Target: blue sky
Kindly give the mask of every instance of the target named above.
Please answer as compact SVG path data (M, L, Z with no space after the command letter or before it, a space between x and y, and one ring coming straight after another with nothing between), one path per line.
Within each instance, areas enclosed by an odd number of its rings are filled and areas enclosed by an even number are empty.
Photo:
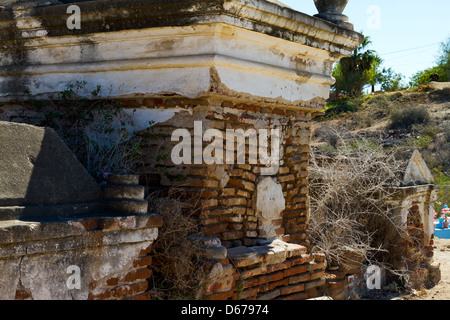
M439 44L450 37L450 0L381 0L377 1L369 0L350 0L344 12L355 26L355 31L359 31L371 38L373 44L370 48L376 51L384 61L383 66L392 68L397 72L404 75L406 82L416 72L433 66L439 53ZM313 0L280 0L285 4L298 11L311 15L318 13Z

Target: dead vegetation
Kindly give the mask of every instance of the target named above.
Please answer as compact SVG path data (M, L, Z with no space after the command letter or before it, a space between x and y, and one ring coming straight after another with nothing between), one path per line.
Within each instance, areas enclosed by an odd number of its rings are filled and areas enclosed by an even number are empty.
M334 150L332 157L326 156L316 150L312 151L309 171L311 208L309 230L312 241L313 251L323 252L327 255L328 264L331 268L340 266L345 269L360 268L363 263L370 264L376 264L399 277L406 276L408 268L403 261L396 261L403 255L395 253L401 251L400 242L408 237L406 227L400 223L400 218L395 214L396 208L388 205L386 199L392 195L392 188L400 185L405 161L396 157L395 152L386 153L377 141L370 141L361 137L344 140L337 132L333 132Z
M153 281L152 297L155 299L165 300L178 299L196 299L201 288L201 283L205 276L204 270L206 261L202 258L204 255L204 250L196 239L191 236L198 232L198 223L195 219L195 206L191 203L180 200L183 196L183 191L176 189L171 189L167 195L161 197L158 193L151 194L148 199L151 211L163 216L164 221L163 225L159 230L159 234L153 245L152 259Z

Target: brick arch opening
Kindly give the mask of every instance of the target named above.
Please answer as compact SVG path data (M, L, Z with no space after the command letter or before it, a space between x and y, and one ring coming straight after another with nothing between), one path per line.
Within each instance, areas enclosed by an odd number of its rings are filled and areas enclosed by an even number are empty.
M423 223L421 217L421 213L418 205L413 205L415 206L410 207L408 211L407 222L407 229L409 237L409 243L410 247L414 247L416 248L423 247L424 243L424 236Z

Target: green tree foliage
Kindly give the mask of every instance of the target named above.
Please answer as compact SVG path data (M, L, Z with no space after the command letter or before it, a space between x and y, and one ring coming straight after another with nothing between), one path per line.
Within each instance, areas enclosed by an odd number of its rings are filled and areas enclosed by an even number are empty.
M405 77L401 74L397 73L391 68L383 68L382 70L377 73L377 83L381 84L381 90L385 92L389 92L401 90L406 89L406 86L403 81Z
M342 58L335 66L333 72L333 76L336 80L336 83L332 86L336 93L341 93L353 97L358 97L362 95L364 87L369 84L374 86L377 81L377 70L382 61L373 50L368 50L367 48L371 43L370 38L365 36L363 43L356 49L350 57Z
M450 176L446 175L445 174L445 173L438 171L440 170L435 169L434 172L434 176L435 184L437 187L437 198L435 204L435 210L439 217L442 209L443 209L444 205L450 205Z
M450 36L449 36L446 41L441 43L440 54L438 60L438 64L443 70L446 74L446 81L450 81Z
M450 36L446 41L442 42L441 45L439 55L436 62L436 65L430 68L420 71L413 75L410 82L410 87L413 87L426 84L430 82L432 74L438 74L440 82L445 82L450 81Z
M446 82L448 79L448 75L444 69L440 66L436 66L422 71L420 71L413 75L410 82L410 87L413 87L426 84L430 82L431 76L431 75L436 74L439 76L439 81L441 81Z

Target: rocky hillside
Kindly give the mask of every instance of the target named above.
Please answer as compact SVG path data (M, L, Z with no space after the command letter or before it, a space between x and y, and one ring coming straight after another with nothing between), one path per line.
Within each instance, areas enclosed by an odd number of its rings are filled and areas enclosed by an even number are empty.
M433 82L428 85L409 90L387 93L379 92L367 95L359 99L353 99L341 98L339 103L333 102L323 116L316 118L313 128L313 145L315 149L325 154L332 154L340 138L346 139L357 136L361 136L373 142L381 143L387 150L395 146L409 149L418 148L431 169L435 169L450 175L450 83L441 83Z

